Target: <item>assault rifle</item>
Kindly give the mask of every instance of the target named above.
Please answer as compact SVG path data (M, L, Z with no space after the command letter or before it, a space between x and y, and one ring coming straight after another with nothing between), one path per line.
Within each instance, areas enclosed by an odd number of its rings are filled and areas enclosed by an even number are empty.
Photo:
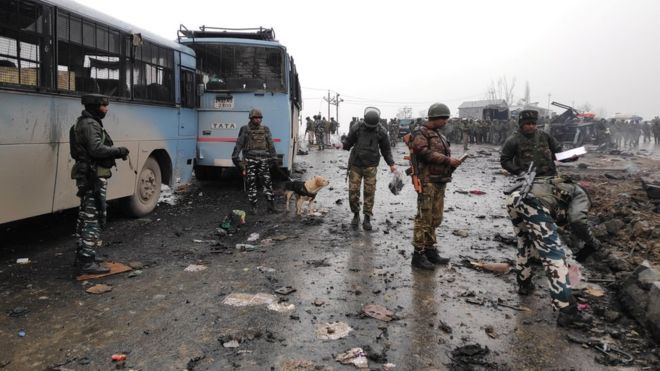
M519 206L523 199L527 198L528 195L533 185L536 174L536 169L534 166L534 162L532 161L529 166L527 172L523 175L521 180L508 189L504 191L504 194L509 195L520 188L520 196L516 202L513 206L515 207Z
M417 159L412 150L412 136L409 132L408 134L404 135L403 140L410 150L408 155L403 158L409 161L410 167L405 171L406 175L411 176L412 182L414 188L417 193L422 193L423 191L421 182L419 178L419 165Z

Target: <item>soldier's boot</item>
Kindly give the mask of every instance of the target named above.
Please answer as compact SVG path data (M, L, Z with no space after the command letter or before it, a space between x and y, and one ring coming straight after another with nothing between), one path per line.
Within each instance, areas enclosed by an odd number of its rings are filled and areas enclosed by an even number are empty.
M582 249L576 253L575 257L578 262L583 262L594 252L601 249L602 246L601 243L593 234L590 227L585 223L572 223L571 226L571 231L579 238L585 243Z
M428 261L436 265L445 265L449 263L450 259L445 257L441 257L439 254L437 249L433 248L426 248L424 252L425 255Z
M78 250L76 253L75 265L78 269L79 273L92 274L99 274L111 272L107 266L99 264L97 261L95 251L87 248L83 248Z
M370 231L372 230L372 226L370 220L370 216L365 214L364 216L364 220L362 226L364 230Z
M519 281L518 284L518 294L524 296L528 296L532 294L535 290L535 286L531 278L530 279L523 281Z
M590 326L593 320L593 318L588 314L578 310L576 302L570 302L572 303L568 306L559 310L559 314L557 320L557 325L561 327L581 328L585 328Z
M412 259L411 264L413 267L425 270L433 270L435 269L435 265L428 260L424 252L421 252L415 251L412 256Z
M360 220L360 218L359 213L354 213L354 216L351 222L351 227L355 229L358 227Z
M268 212L272 214L276 214L280 212L280 210L279 210L275 207L274 200L269 200L268 203Z

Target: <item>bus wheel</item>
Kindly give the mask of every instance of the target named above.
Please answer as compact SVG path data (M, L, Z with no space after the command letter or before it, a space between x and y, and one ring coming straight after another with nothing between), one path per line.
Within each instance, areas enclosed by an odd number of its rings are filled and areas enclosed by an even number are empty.
M136 188L134 194L127 199L127 210L130 215L137 217L142 217L153 211L156 206L160 196L161 188L161 170L159 164L153 157L149 157L138 175Z

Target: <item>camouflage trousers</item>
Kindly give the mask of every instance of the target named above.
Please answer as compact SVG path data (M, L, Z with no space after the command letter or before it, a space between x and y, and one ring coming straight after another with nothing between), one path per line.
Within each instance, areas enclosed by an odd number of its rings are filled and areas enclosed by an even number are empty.
M529 283L532 278L532 270L529 257L538 256L541 260L550 283L550 291L553 309L557 310L568 306L571 295L571 289L568 277L568 268L566 261L564 246L559 236L556 223L551 216L551 212L537 198L530 196L523 200L517 207L513 206L520 197L519 192L513 192L507 201L507 209L512 221L517 238L517 254L516 267L517 281L519 285Z
M323 150L325 146L325 133L322 131L318 131L318 129L315 133L316 137L316 142L319 146L319 150Z
M273 200L273 193L271 176L270 171L270 163L269 159L255 159L247 158L246 180L247 184L248 199L251 204L257 204L257 181L259 180L263 188L264 195L268 201Z
M76 224L77 248L77 255L82 258L94 258L95 254L95 248L100 247L102 243L100 236L100 232L105 226L107 214L106 205L107 179L100 178L96 180L97 182L96 189L88 189L82 190L78 194L82 194L78 217Z
M373 209L375 197L376 187L377 166L371 167L367 167L351 166L349 172L349 202L351 211L355 214L360 213L360 188L364 178L363 195L363 211L365 215L373 216Z
M422 192L418 193L417 204L417 214L414 221L413 240L413 244L415 251L422 252L428 248L433 248L437 241L436 236L436 229L441 223L443 218L444 200L446 183L422 183Z

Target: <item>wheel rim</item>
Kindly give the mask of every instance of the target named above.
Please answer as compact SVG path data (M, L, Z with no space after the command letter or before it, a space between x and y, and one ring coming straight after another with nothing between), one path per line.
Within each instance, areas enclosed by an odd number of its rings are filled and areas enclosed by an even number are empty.
M139 193L140 199L143 203L147 203L152 200L152 199L157 192L156 185L156 177L154 172L150 169L144 169L140 175L140 182Z

